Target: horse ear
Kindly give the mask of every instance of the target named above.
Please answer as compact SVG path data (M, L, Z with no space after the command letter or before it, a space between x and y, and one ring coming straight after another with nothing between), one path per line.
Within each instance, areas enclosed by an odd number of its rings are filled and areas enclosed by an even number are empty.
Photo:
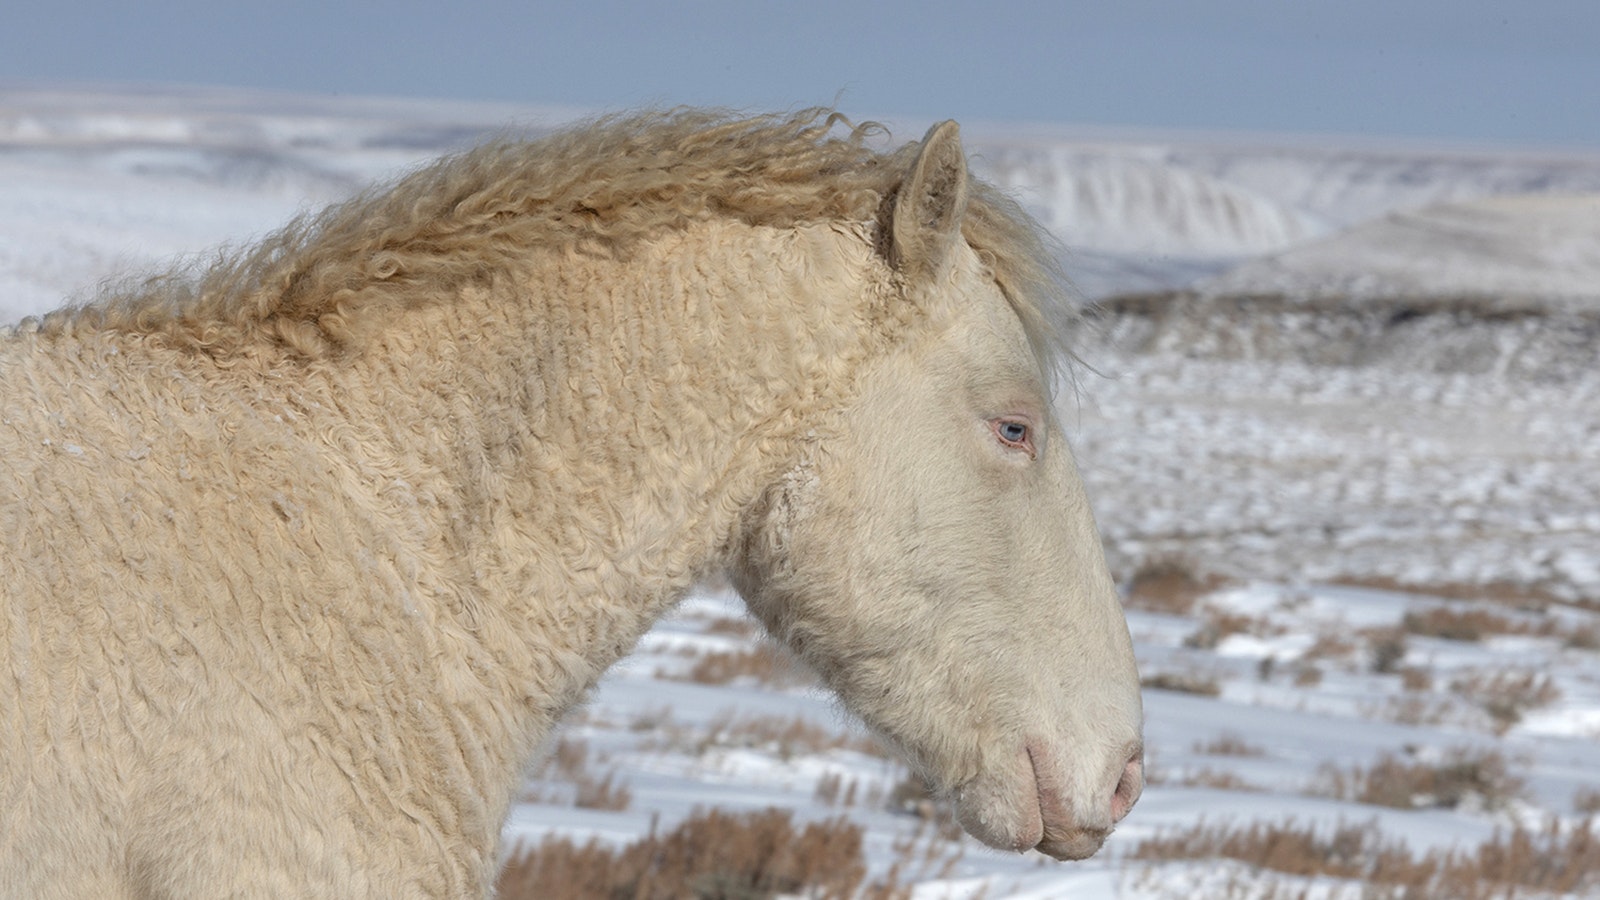
M927 282L941 275L949 262L951 251L959 237L967 200L968 186L967 162L960 141L958 123L946 121L932 127L926 135L910 172L900 186L893 210L890 262L914 282Z

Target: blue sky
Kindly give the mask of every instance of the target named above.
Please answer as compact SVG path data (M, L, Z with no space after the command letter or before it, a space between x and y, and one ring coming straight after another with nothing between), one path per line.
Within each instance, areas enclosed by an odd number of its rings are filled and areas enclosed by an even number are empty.
M780 109L835 101L856 117L903 116L1170 128L1352 134L1600 147L1600 2L1585 0L1106 0L1102 2L850 0L543 3L533 0L359 2L268 0L236 5L218 0L10 0L0 15L0 81L187 82L333 93L505 100L610 109L677 102Z

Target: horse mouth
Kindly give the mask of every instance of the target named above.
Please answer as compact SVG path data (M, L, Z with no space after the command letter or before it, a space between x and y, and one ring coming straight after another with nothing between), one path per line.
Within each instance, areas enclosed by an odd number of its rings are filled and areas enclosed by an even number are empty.
M1117 772L1105 772L1105 793L1095 792L1097 799L1086 806L1073 803L1065 768L1055 763L1057 756L1044 742L1030 738L1018 750L1009 776L978 778L957 791L959 820L968 832L991 846L1021 852L1033 849L1059 860L1082 860L1099 851L1117 822L1126 816L1144 787L1142 749L1135 743Z
M1128 754L1105 806L1091 818L1077 815L1068 795L1061 788L1058 767L1051 765L1053 754L1040 742L1029 740L1025 746L1037 795L1039 839L1031 848L1059 860L1080 860L1090 857L1102 847L1116 823L1125 817L1139 797L1143 786L1143 748L1136 747Z
M1032 849L1061 861L1075 861L1089 858L1099 850L1110 833L1110 829L1100 830L1081 830L1063 839L1055 840L1050 837L1050 830L1047 826L1045 833L1046 837L1036 845Z

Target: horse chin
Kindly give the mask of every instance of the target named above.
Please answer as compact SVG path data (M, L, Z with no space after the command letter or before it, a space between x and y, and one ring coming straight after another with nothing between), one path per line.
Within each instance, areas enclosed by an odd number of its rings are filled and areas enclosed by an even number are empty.
M1130 761L1113 791L1103 813L1088 817L1077 815L1062 785L1063 779L1053 761L1053 754L1031 740L1000 770L980 775L956 791L958 821L967 832L993 848L1023 852L1034 849L1059 860L1082 860L1096 853L1109 835L1115 822L1131 807L1142 784L1142 763Z

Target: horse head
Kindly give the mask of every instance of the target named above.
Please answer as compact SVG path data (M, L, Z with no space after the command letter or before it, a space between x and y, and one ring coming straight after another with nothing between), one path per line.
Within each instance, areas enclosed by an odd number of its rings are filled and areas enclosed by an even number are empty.
M849 708L899 748L937 789L954 799L960 824L994 847L1079 859L1094 853L1142 790L1142 709L1131 641L1073 457L1051 402L1049 367L981 254L962 237L970 180L956 125L932 128L899 188L877 240L896 302L915 306L913 333L861 368L855 400L836 412L822 436L766 494L747 526L735 579L754 614L822 675Z

